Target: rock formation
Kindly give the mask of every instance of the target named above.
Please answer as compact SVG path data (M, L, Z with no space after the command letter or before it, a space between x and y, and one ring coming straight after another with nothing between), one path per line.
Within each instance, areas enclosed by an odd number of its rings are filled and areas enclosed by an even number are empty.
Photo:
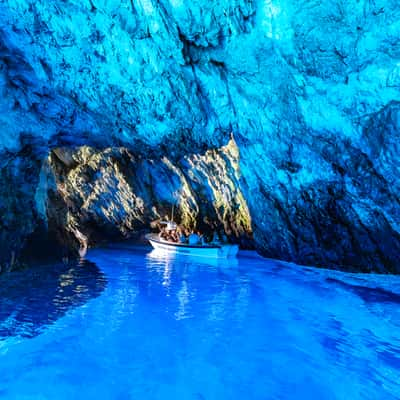
M206 223L213 220L247 242L250 222L256 248L264 255L307 264L361 271L400 272L399 134L400 112L400 74L399 27L400 7L395 0L330 1L304 0L246 0L214 1L151 0L11 1L0 3L0 120L1 124L0 157L0 263L4 268L14 264L23 250L35 248L46 233L73 248L103 237L119 237L136 233L179 201L181 215L189 223ZM234 154L227 148L232 132L236 143Z
M173 162L165 156L161 158L146 158L134 154L126 148L108 148L100 151L84 146L73 150L69 148L54 149L47 162L42 182L47 189L46 216L50 231L54 231L61 241L68 237L80 247L84 249L101 241L129 237L150 228L150 222L170 219L172 211L176 222L187 228L199 229L205 232L215 229L219 231L225 230L232 237L246 245L251 242L251 224L246 202L240 190L239 162L236 144L233 140L219 150L208 150L203 154L190 154Z

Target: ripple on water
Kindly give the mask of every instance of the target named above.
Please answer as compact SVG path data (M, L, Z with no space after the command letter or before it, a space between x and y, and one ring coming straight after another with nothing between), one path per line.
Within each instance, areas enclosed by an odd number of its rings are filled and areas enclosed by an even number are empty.
M396 277L361 276L295 266L254 257L244 257L224 262L183 257L168 258L136 249L116 248L91 252L88 257L97 265L72 271L63 267L57 272L45 268L29 278L22 276L2 289L8 304L1 316L3 335L17 335L0 342L0 397L6 399L47 399L68 400L72 398L121 399L198 399L217 400L311 399L392 400L400 398L399 378L400 324L399 295L400 279ZM30 305L29 298L35 298L36 306Z

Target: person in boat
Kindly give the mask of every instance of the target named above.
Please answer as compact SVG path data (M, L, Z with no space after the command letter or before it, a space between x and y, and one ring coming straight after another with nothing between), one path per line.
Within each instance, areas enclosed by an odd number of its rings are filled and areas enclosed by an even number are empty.
M190 236L189 234L188 241L189 245L199 245L200 243L200 237L196 232L192 231L191 230Z
M172 241L172 236L171 231L165 230L165 231L162 237L165 241Z
M179 230L173 230L172 233L172 239L175 243L179 243L180 239L180 235L178 231Z
M183 244L187 242L187 239L185 233L183 229L182 228L179 232L179 243Z
M199 244L201 245L205 245L205 238L204 234L203 234L199 231L197 231L197 234L199 238Z
M168 230L164 228L163 229L161 233L161 239L165 240L166 241L170 241L172 240L171 231Z
M176 241L176 237L175 232L174 230L169 230L167 231L168 233L167 240L170 242L174 242Z
M212 239L211 242L215 244L219 244L221 242L220 239L218 232L215 230L213 233Z

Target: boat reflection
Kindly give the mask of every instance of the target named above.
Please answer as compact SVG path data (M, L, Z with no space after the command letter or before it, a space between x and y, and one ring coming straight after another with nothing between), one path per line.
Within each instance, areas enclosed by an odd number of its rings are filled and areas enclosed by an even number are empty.
M232 299L229 299L226 292L226 287L233 276L237 276L238 258L228 258L222 259L167 253L156 249L147 254L147 268L152 274L156 273L159 277L159 281L165 289L166 296L174 298L171 303L175 309L174 318L178 321L187 319L193 317L193 307L197 307L197 303L207 302L210 308L209 313L209 320L221 320L223 315L232 307ZM200 276L205 277L204 286L198 286ZM216 286L221 287L220 291L211 293Z
M158 249L154 249L146 255L150 262L151 261L159 262L170 267L174 264L178 265L179 264L191 265L192 267L201 266L209 266L219 268L230 268L238 266L238 262L237 258L219 258L196 256L186 255L174 253L169 253Z
M0 341L13 336L18 336L28 338L34 337L41 333L45 327L53 323L71 309L82 305L101 294L106 286L106 278L96 265L90 262L82 260L72 264L66 265L62 263L49 265L33 266L28 269L14 272L0 276Z

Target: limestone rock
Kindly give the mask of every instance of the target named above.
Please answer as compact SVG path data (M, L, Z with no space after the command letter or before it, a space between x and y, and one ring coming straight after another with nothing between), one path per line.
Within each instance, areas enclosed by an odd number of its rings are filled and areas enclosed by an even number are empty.
M239 240L245 245L251 244L251 222L245 199L240 191L238 169L238 155L235 143L232 141L219 150L208 150L203 154L188 155L174 162L166 157L150 159L146 159L134 154L125 148L107 148L101 151L86 147L78 147L73 154L74 166L69 167L59 159L64 159L64 153L60 148L51 155L49 161L57 184L48 194L47 216L49 223L55 230L64 229L63 237L74 237L81 248L97 244L100 240L122 239L149 228L150 222L170 218L173 211L175 221L186 228L200 229L205 232L215 229L228 231L234 240Z
M141 172L149 178L162 176L169 187L182 191L182 211L188 223L208 212L229 230L248 223L231 221L238 216L232 209L238 205L249 212L256 246L264 255L303 263L365 271L400 272L398 257L400 244L399 203L400 6L396 0L326 1L309 0L229 0L185 2L181 0L89 0L60 2L12 0L0 3L0 159L2 164L0 197L1 259L9 265L14 249L17 253L34 232L52 230L71 248L91 241L89 222L108 231L132 233L170 206L175 197L162 186L150 184L147 189L137 188ZM240 157L239 164L222 172L221 156L206 155L225 147L233 131ZM201 207L195 193L203 191L213 206ZM51 165L47 175L43 166L51 153ZM108 197L97 192L115 189ZM84 212L71 213L83 206ZM104 184L98 181L104 173Z

